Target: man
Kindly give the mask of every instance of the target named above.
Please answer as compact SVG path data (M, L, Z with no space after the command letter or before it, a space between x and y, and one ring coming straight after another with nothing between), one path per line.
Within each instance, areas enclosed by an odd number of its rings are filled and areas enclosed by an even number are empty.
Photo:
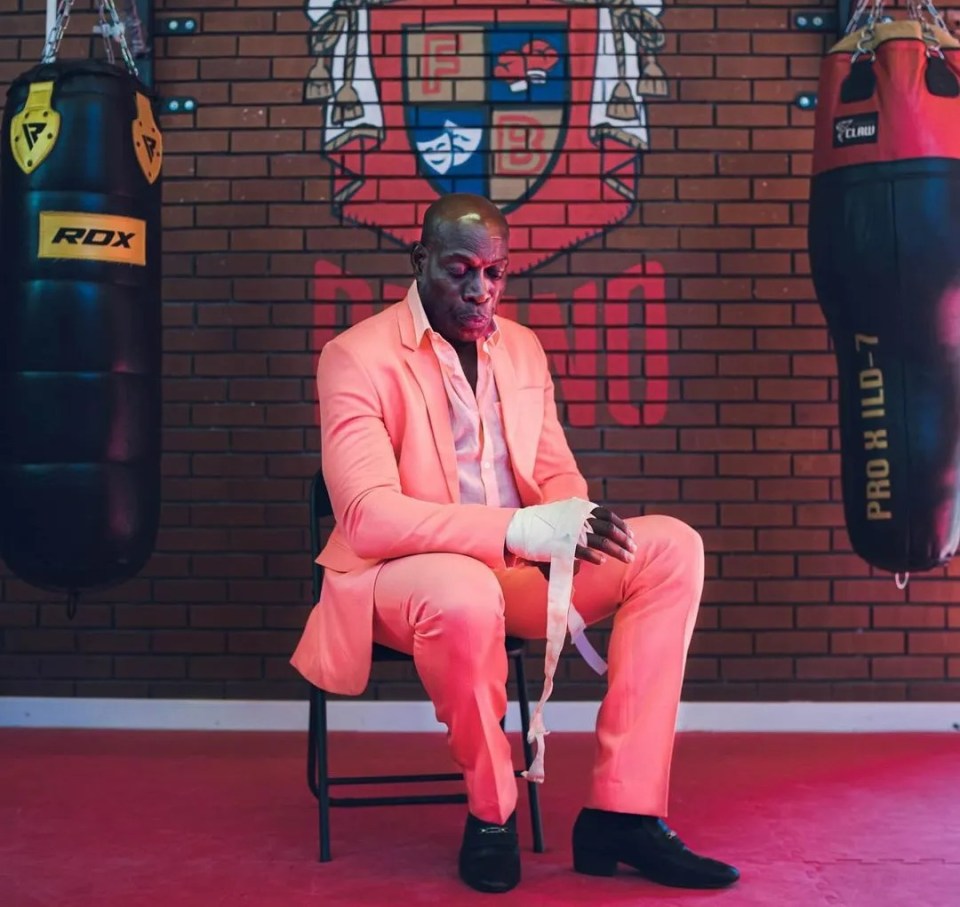
M508 742L499 724L507 706L505 634L541 640L547 631L548 570L541 556L562 533L563 515L585 503L586 524L572 527L578 571L573 604L588 625L614 614L609 650L609 685L597 722L597 751L590 796L572 831L574 868L587 874L612 875L618 863L628 863L654 882L681 887L723 888L739 878L735 868L694 855L664 823L674 733L686 657L703 583L703 545L696 531L669 516L650 516L625 520L584 500L588 492L560 426L546 356L532 331L495 314L508 276L508 226L496 206L479 196L445 195L430 207L411 257L415 281L404 300L348 330L324 346L318 368L323 470L338 524L318 560L326 569L321 599L312 612L292 662L309 681L330 692L357 695L369 682L372 641L410 653L465 777L469 806L459 863L461 879L480 891L508 891L520 880L520 856L515 824L517 790Z

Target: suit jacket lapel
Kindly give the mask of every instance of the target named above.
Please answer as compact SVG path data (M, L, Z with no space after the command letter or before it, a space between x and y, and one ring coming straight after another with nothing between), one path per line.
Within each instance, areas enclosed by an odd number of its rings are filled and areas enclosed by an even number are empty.
M444 479L452 502L459 503L459 482L455 447L449 413L449 405L438 362L434 353L427 343L417 346L412 314L406 301L397 308L401 341L406 350L406 362L422 393ZM411 291L415 291L415 283Z
M521 396L518 392L516 375L512 361L501 338L501 342L492 346L490 355L501 406L504 434L514 475L522 495L526 485L528 496L538 494L536 487L521 468L522 452L525 448L524 443L525 422Z

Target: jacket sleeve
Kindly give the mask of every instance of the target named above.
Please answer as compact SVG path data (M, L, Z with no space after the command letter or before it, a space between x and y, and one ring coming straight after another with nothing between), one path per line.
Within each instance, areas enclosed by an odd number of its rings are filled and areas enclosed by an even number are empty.
M541 492L544 504L575 497L588 499L588 486L578 467L558 418L554 384L550 372L548 360L538 340L535 340L542 362L544 391L543 410L544 416L534 469L534 479Z
M516 509L470 504L436 504L402 494L396 456L383 419L382 400L359 355L335 339L326 344L318 361L317 380L321 427L322 467L337 523L348 545L359 557L381 560L434 552L459 553L481 561L494 569L503 568L506 529Z

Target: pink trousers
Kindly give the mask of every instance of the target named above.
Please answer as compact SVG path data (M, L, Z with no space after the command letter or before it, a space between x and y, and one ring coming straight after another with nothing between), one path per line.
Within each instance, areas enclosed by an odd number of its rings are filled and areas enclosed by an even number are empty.
M375 590L375 641L411 654L439 721L446 725L453 758L464 772L470 812L483 821L502 823L516 808L517 790L509 743L499 724L507 708L505 634L531 639L545 638L547 582L537 568L525 566L495 572L477 560L457 554L431 553L392 560L381 568ZM595 760L587 806L619 812L666 816L674 733L687 654L702 591L704 568L702 538L683 522L667 516L653 515L628 520L638 547L634 562L627 564L608 556L604 565L583 564L575 580L574 602L588 625L614 614L608 652L608 688L597 719ZM531 672L533 700L539 696L541 673ZM544 715L550 728L550 702Z

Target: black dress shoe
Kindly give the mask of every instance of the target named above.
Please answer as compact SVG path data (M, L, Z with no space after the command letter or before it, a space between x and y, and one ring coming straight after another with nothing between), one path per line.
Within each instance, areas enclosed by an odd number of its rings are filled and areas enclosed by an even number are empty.
M739 879L739 871L732 866L692 853L662 819L655 817L617 813L593 809L583 809L576 820L573 832L573 855L575 871L589 875L610 876L615 874L618 862L628 864L649 880L672 887L705 889L727 887Z
M519 883L521 875L519 844L516 829L516 813L512 814L504 825L484 822L468 813L459 859L459 873L462 880L474 889L485 892L501 893L511 890Z

